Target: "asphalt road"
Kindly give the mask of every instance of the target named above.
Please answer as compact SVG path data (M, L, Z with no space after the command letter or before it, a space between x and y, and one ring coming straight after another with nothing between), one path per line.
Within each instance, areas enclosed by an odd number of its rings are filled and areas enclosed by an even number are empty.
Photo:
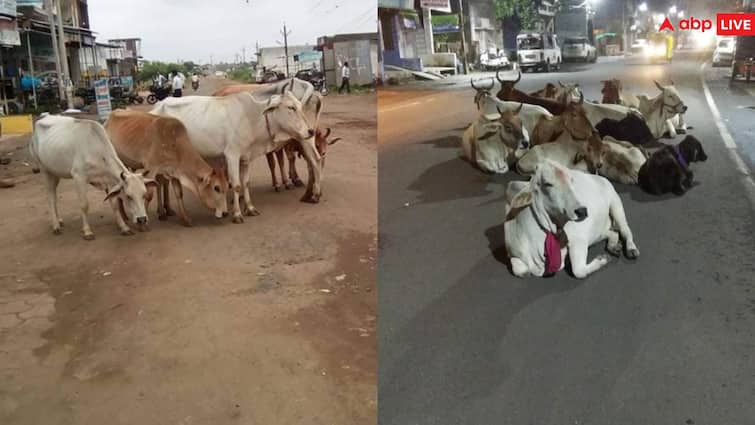
M689 109L688 122L710 156L707 162L693 165L697 185L684 196L649 197L636 187L617 185L641 256L637 261L618 259L585 280L578 280L562 272L552 278L515 279L503 264L503 192L508 181L523 178L512 174L491 177L480 173L456 156L462 131L475 115L472 89L451 85L424 86L424 90L384 90L379 97L379 390L379 424L384 425L458 424L565 425L755 424L755 219L742 174L730 157L702 92L699 62L677 58L672 65L631 65L620 59L591 65L572 65L557 74L524 74L518 88L528 91L558 80L580 82L587 99L600 99L600 79L619 77L630 90L656 95L653 78L665 83L673 79ZM753 100L750 95L741 102L720 101L719 110L745 157L753 146L747 135L755 114L740 105ZM716 101L732 94L711 86ZM590 258L603 249L594 246Z

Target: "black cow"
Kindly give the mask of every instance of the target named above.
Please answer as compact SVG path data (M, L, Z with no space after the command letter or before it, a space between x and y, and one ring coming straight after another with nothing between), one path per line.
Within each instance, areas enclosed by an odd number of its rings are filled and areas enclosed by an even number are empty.
M667 145L652 154L645 164L639 169L638 182L644 191L657 195L672 192L677 195L682 195L692 186L693 174L689 167L690 163L706 161L707 157L699 140L689 134L677 145Z
M608 135L618 140L627 141L635 145L643 145L649 143L656 141L655 140L644 118L640 115L631 111L626 117L619 121L607 118L602 120L596 125L596 129L602 138Z

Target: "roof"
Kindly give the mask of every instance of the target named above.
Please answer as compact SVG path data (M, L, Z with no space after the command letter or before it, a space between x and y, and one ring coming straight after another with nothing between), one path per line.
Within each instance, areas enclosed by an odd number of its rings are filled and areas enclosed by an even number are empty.
M354 33L340 34L329 36L324 36L319 38L318 42L322 40L327 40L327 42L337 42L359 40L378 40L378 32L371 32L369 33Z

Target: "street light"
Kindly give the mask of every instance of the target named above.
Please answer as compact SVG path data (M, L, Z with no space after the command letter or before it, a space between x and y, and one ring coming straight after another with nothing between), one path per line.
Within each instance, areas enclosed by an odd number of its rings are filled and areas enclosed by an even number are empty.
M673 15L677 13L677 9L676 6L672 6L669 10L669 14L672 15Z
M648 9L647 3L645 2L644 2L640 4L638 8L640 12L646 12Z
M679 11L677 15L678 18L683 18L684 16L684 11Z

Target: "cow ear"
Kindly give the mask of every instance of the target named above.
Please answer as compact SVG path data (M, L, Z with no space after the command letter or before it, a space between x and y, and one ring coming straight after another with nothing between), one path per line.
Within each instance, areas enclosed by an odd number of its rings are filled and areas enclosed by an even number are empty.
M146 170L146 169L141 172L142 177L148 177L148 176L150 172L150 170Z
M122 171L120 174L121 180L124 181L126 180L125 174L126 173Z
M118 196L122 191L122 187L123 188L121 184L118 184L109 192L108 193L104 200L104 201L108 201L114 197Z
M280 104L280 98L276 96L277 97L271 97L268 103L263 111L263 115L271 112L277 108Z
M661 85L655 80L654 81L654 82L657 87L660 91L664 91L664 87Z
M338 137L340 138L336 138L328 142L328 145L332 145L336 143L338 141L342 139L342 138Z
M511 204L511 210L516 209L523 208L531 204L532 200L532 194L531 189L527 188L521 190L518 194L513 197Z
M580 151L576 153L573 159L573 164L577 164L585 159L584 153Z

